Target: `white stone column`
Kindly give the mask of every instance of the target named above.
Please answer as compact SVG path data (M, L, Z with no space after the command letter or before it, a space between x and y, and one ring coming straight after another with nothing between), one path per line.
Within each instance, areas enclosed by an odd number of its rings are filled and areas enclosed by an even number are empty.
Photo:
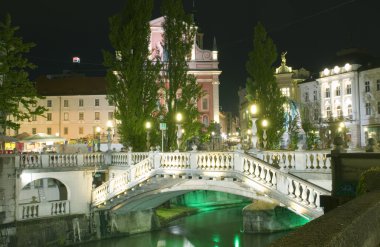
M218 78L214 78L212 83L213 87L213 115L214 113L213 120L217 123L221 122L219 120L219 86L220 82L219 82Z

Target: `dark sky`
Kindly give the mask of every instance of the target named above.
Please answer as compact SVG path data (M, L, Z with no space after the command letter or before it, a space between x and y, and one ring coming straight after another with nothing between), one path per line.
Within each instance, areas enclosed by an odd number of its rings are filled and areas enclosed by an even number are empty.
M252 48L253 29L258 20L262 22L277 46L278 52L287 51L287 63L295 69L303 67L313 72L317 72L323 69L336 52L344 48L355 47L366 49L373 55L380 56L380 0L233 0L196 0L197 17L198 25L204 33L206 48L211 48L213 36L216 37L219 52L220 68L222 72L220 79L220 103L223 110L236 112L238 108L238 102L237 91L239 87L244 87L247 75L245 69L248 53ZM32 77L43 74L50 74L59 73L66 69L70 68L72 56L76 55L81 57L81 61L88 75L104 75L105 71L102 65L101 49L110 49L108 38L108 18L120 11L125 2L120 0L107 1L103 0L0 0L0 16L3 21L5 13L11 13L13 24L20 27L19 35L23 37L26 42L33 42L38 45L29 53L29 59L39 67L32 73ZM159 17L159 6L161 1L155 0L156 8L152 18ZM184 0L184 7L189 12L192 8L192 0ZM280 64L279 58L276 67Z

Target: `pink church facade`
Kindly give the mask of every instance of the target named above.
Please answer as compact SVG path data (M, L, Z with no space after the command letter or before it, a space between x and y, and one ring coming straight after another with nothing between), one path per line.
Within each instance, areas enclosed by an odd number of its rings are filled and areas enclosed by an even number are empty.
M195 76L198 84L201 85L205 94L197 103L198 109L200 113L200 121L206 125L213 121L219 124L219 76L221 72L218 67L218 54L217 50L204 50L199 47L195 40L194 43L191 55L191 59L188 63L189 67L189 73ZM161 44L163 39L163 35L164 31L162 26L165 20L163 16L150 21L150 25L151 33L149 49L153 52L154 49L158 49L162 57L162 48Z

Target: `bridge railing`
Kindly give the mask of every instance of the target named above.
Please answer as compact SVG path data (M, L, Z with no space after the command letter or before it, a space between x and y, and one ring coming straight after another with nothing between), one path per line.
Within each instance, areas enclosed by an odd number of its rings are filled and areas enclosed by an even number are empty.
M65 167L71 167L90 166L101 165L105 164L105 153L89 153L87 154L21 154L16 157L16 167L25 169L42 168Z
M119 194L124 192L128 189L132 188L137 185L141 181L146 180L149 176L149 172L154 168L152 159L147 158L137 164L132 166L122 174L104 183L98 187L93 190L92 195L92 199L93 205L98 205L111 198Z
M218 171L222 171L221 176L236 176L236 174L240 174L251 182L255 182L266 188L266 192L274 191L287 200L312 210L320 210L320 195L326 194L330 194L330 192L305 180L301 179L259 159L240 152L188 152L180 153L176 153L152 153L148 158L137 164L129 167L124 173L105 183L93 191L93 205L98 205L134 187L153 174L154 171L160 171L174 172L183 170L184 173L195 173L202 174L203 172Z
M244 155L243 160L243 173L247 175L247 176L268 186L274 188L279 192L287 196L290 200L294 200L301 203L309 208L320 208L320 195L328 195L331 193L329 191L311 183L307 181L268 165L248 155Z
M18 205L18 214L19 220L25 220L41 218L46 217L51 217L69 214L70 212L70 202L66 200L62 200L64 201L56 201L48 202L34 203L22 204Z
M282 169L308 170L316 170L331 171L331 158L326 156L331 152L329 151L270 151L266 151L258 153L257 158L258 158L266 162L274 165L278 165Z

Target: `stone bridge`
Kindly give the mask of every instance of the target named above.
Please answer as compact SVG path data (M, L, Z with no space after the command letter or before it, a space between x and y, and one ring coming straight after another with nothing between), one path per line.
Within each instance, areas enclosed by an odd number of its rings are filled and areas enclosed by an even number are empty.
M215 190L240 195L251 198L265 200L271 199L301 215L311 219L321 216L323 212L320 206L320 195L330 195L330 190L294 175L295 172L322 173L327 174L331 172L330 162L325 153L305 152L263 152L254 157L241 151L231 152L190 152L168 153L155 152L135 153L130 151L123 153L52 154L6 155L10 163L14 163L15 171L15 209L14 216L7 213L7 217L19 221L39 218L73 214L88 214L94 210L118 210L135 211L153 208L174 197L195 190ZM103 184L94 188L94 178L101 173L103 177Z

